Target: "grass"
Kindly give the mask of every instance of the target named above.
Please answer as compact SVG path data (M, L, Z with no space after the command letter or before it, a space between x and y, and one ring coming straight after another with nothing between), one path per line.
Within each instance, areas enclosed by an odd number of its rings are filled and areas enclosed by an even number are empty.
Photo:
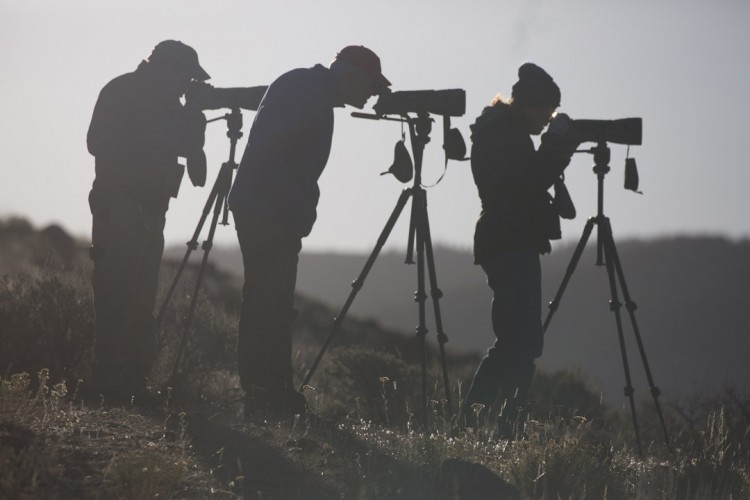
M199 498L218 486L208 471L198 466L191 453L188 435L154 415L145 415L134 408L111 408L101 405L83 403L75 394L68 394L66 383L61 382L50 386L48 370L41 370L35 380L25 373L18 373L0 381L0 469L4 472L0 477L0 498L158 498L180 496L189 491L188 497Z
M106 401L79 397L90 372L93 332L87 262L61 269L37 267L35 272L5 272L0 279L0 369L0 498L233 498L398 499L477 498L489 491L513 491L522 499L750 499L750 397L731 389L692 401L662 404L672 440L670 451L664 445L655 414L648 405L640 409L645 458L635 455L629 414L604 404L582 374L538 372L531 391L534 398L521 440L495 440L490 430L457 434L442 391L440 369L435 362L429 365L428 415L422 415L421 374L413 346L400 345L370 324L345 324L353 333L329 351L312 386L305 388L312 414L278 421L245 421L239 417L234 369L236 310L225 306L226 288L217 277L207 287L221 292L201 297L184 360L174 387L161 388L162 408L112 407ZM181 313L187 306L187 294L182 290L168 312L160 341L160 364L153 372L156 387L170 374ZM469 359L450 358L452 400L459 401L475 363ZM310 305L298 329L314 339L327 332L329 315L319 306ZM317 350L300 342L295 359L299 380ZM358 339L389 339L387 347Z
M408 420L398 425L353 418L337 420L312 416L279 421L246 422L229 413L179 412L165 400L165 407L147 412L134 407L111 408L84 403L68 392L65 383L50 385L47 370L42 370L34 380L24 372L0 381L0 463L3 473L0 483L0 498L30 498L49 497L92 498L103 492L114 498L281 498L441 498L443 483L443 465L452 459L480 465L516 488L522 498L606 499L647 498L746 498L750 492L747 461L731 454L728 415L720 409L711 415L690 449L678 449L671 455L653 442L644 461L638 458L628 446L593 438L595 423L581 417L526 422L526 439L510 442L468 432L452 437L449 422L437 419L431 432L418 432L419 424Z

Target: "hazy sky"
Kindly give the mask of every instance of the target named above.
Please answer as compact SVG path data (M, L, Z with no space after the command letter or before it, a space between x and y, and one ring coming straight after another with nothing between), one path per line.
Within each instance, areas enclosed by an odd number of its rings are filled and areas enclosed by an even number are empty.
M622 189L626 146L612 145L611 173L606 178L605 208L617 238L707 233L750 238L750 162L747 155L750 78L747 50L750 46L750 1L506 1L382 0L375 2L320 0L311 1L137 0L116 3L97 0L0 0L0 151L0 216L23 215L39 226L54 222L85 238L91 230L87 196L94 174L94 160L86 151L85 137L94 104L101 87L118 74L132 71L161 39L179 39L195 48L215 87L262 86L289 69L328 62L343 45L362 44L377 52L394 90L461 88L467 90L467 115L453 120L469 144L469 125L497 92L509 95L519 64L532 60L546 69L562 88L562 110L574 118L612 119L635 116L644 118L643 145L630 148L638 163L643 196ZM402 132L399 123L353 119L349 108L337 110L332 154L320 181L322 194L318 222L304 244L306 249L365 250L372 248L403 187L391 176L378 176L392 163L393 147ZM433 241L469 249L479 205L468 163L451 162L441 183L427 191ZM564 237L578 240L586 218L596 213L596 183L590 154L576 155L566 174L580 217L563 225ZM179 198L172 203L165 230L168 242L185 243L194 231L210 190L191 187L186 177ZM230 152L224 120L208 125L206 150L209 163L209 186ZM443 171L441 126L437 121L426 151L423 182L433 184ZM390 238L388 248L406 245L408 209ZM216 243L235 244L234 228L219 227ZM253 111L244 111L245 133L253 120ZM235 159L239 162L246 134ZM210 119L224 112L206 112Z

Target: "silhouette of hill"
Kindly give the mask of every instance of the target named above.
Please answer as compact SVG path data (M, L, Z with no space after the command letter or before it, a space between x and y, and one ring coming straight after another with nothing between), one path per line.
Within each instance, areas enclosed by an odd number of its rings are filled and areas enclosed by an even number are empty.
M669 398L679 398L695 391L712 391L727 383L744 389L750 376L750 366L746 359L750 351L750 316L746 310L750 300L750 241L733 242L719 237L697 236L618 242L618 249L631 299L637 304L636 317L655 385ZM538 365L550 370L565 368L580 369L597 383L607 398L617 403L622 398L625 379L614 314L609 309L610 293L606 268L596 266L595 248L589 244L577 266L547 333L545 351ZM470 252L436 247L435 256L439 286L444 295L440 302L444 327L452 350L483 352L494 341L489 318L491 294L481 269L473 265ZM404 253L389 252L380 254L348 314L375 319L384 326L407 332L413 331L417 321L417 305L412 301L416 283L416 267L404 265ZM337 312L351 291L350 284L360 273L368 255L334 254L303 252L300 259L298 286L300 292L330 305ZM561 245L543 259L544 300L551 300L555 295L574 250L574 245ZM637 398L649 398L649 386L625 307L621 309L630 369ZM242 267L238 248L215 248L211 258L218 267L241 273ZM431 304L428 300L428 339L434 343L434 324Z
M746 359L750 351L750 246L750 240L734 242L720 237L688 236L649 240L625 240L617 243L631 297L639 305L635 313L655 385L669 398L677 399L695 391L712 392L726 384L747 390L750 368ZM623 397L624 373L614 317L609 308L610 295L606 269L595 265L595 249L590 246L583 254L547 333L545 351L538 365L550 371L565 368L579 369L596 382L608 399L618 403ZM489 318L491 295L481 270L473 265L470 252L438 247L435 251L438 284L444 295L440 302L445 332L450 340L447 347L454 353L481 353L494 341ZM417 307L412 298L416 287L416 268L404 264L404 252L385 252L378 257L348 313L351 319L373 327L366 336L346 341L365 341L369 345L394 342L392 332L413 332L417 322ZM7 274L51 262L67 267L87 250L88 243L70 238L62 227L53 226L37 231L24 219L10 219L0 223L0 269ZM350 282L359 275L368 255L302 252L297 287L305 302L326 304L329 309L316 304L319 329L326 330L326 316L337 314L351 291ZM238 248L213 248L209 265L235 276L206 284L234 310L238 305L242 266ZM573 245L561 245L543 259L545 301L553 299L574 250ZM623 307L622 313L628 358L637 398L649 398L649 388L627 313ZM436 345L432 307L427 301L428 342ZM166 251L166 259L180 260L185 248L175 247ZM198 262L202 252L196 250L190 262Z
M57 225L37 231L25 219L0 220L0 277L5 283L1 327L18 334L19 343L1 342L11 354L0 395L0 455L3 459L3 486L11 498L128 497L175 496L193 498L238 496L340 498L516 498L520 489L525 496L574 497L584 495L628 497L635 487L642 497L685 497L698 486L698 497L747 498L747 399L738 392L721 391L677 409L665 408L676 456L650 444L646 461L634 457L626 420L599 403L586 382L564 372L542 373L534 380L538 420L527 426L528 440L504 445L469 432L447 440L451 427L434 401L434 433L414 432L415 408L417 339L378 325L382 320L413 325L416 309L410 300L415 278L399 253L380 258L355 307L361 311L368 308L368 295L388 299L392 313L368 313L374 320L360 320L353 314L345 321L330 363L308 395L315 408L306 419L247 421L238 419L227 387L224 399L203 399L219 381L214 376L190 394L166 390L162 408L144 408L136 399L126 406L112 405L98 397L81 399L79 389L54 382L62 369L25 370L18 346L30 347L42 359L58 359L68 346L84 344L68 334L91 327L86 241L71 238ZM742 307L748 301L748 242L733 243L717 238L679 238L646 242L627 242L620 247L632 290L641 301L640 316L650 354L659 359L654 371L663 386L708 372L712 384L724 373L739 373L729 381L740 386L744 379L747 323ZM550 333L544 361L604 367L605 376L620 380L610 314L606 313L606 280L587 252ZM443 308L454 348L487 343L488 293L468 253L441 249L437 253L441 286L446 292ZM305 291L298 296L298 334L313 341L301 349L317 349L334 313L316 298L329 292L336 308L349 292L339 284L358 274L366 256L305 254L300 277ZM236 249L223 249L211 258L203 288L218 314L222 307L236 311L239 296ZM192 346L195 352L212 354L226 327L217 315L199 331L211 342ZM573 249L563 248L545 260L551 295ZM476 366L476 356L449 356L449 368ZM174 248L161 280L168 281L183 252ZM42 278L40 288L24 287L34 275ZM652 443L654 426L644 425L644 438ZM19 372L39 373L38 384ZM571 407L581 416L566 421ZM197 258L188 266L194 275ZM56 342L41 341L49 333Z

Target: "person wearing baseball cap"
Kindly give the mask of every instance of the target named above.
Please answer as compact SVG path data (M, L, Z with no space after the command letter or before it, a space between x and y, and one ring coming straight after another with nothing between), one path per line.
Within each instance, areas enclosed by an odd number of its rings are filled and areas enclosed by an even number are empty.
M345 47L337 53L330 65L331 70L341 75L343 85L341 87L342 92L341 99L344 103L361 109L370 96L378 94L384 89L391 86L390 81L382 74L380 60L376 54L366 47L353 45ZM361 83L362 88L357 84Z
M518 68L518 80L513 86L510 100L497 95L471 126L472 136L471 166L482 207L474 232L474 260L484 271L493 294L491 318L496 340L479 364L461 409L459 427L480 428L491 413L497 415L496 437L512 440L523 435L523 413L535 369L535 361L542 353L543 341L540 255L551 251L550 239L560 239L560 218L563 214L553 202L548 190L559 181L578 145L568 132L571 120L562 113L554 114L561 101L561 92L556 82L544 69L529 61ZM535 148L531 136L541 134L545 130L539 148Z
M180 41L170 40L165 40L156 45L148 59L149 63L157 65L162 65L172 68L174 71L183 72L191 79L199 81L204 81L210 79L209 75L199 64L197 52L191 47Z
M92 214L92 257L96 345L91 392L104 395L106 403L125 403L134 398L137 404L150 400L146 382L155 359L156 345L156 325L153 313L156 299L158 276L164 245L163 229L170 198L177 196L185 168L179 162L179 157L185 158L190 181L196 186L204 186L206 178L206 162L203 149L206 120L203 112L183 106L180 99L192 80L204 81L210 77L199 63L196 51L180 41L166 40L156 45L147 60L142 61L135 71L118 76L103 87L95 105L87 136L88 151L95 157L95 177L88 201Z
M390 86L390 82L382 73L380 59L373 51L363 46L351 45L339 50L327 68L319 64L312 67L294 69L278 77L268 88L257 110L228 200L234 218L239 244L243 257L245 283L239 324L238 367L241 387L245 393L244 410L247 418L282 417L306 413L306 398L293 386L291 328L296 313L293 308L298 258L303 238L310 233L316 219L316 209L320 193L317 182L328 161L334 126L334 108L347 105L362 109L370 97Z

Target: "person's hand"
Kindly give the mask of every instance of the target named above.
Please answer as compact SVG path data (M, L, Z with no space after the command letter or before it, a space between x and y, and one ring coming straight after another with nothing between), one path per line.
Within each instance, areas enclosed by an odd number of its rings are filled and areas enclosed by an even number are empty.
M570 128L572 121L568 115L564 113L557 113L551 120L548 126L548 132L556 135L563 136L567 133Z
M197 187L201 187L205 185L207 173L207 161L203 148L205 140L206 118L203 112L197 109L186 107L184 113L182 147L187 163L188 174L192 184Z
M198 149L190 154L186 159L188 174L192 184L197 187L202 187L205 185L207 174L207 161L203 149Z

